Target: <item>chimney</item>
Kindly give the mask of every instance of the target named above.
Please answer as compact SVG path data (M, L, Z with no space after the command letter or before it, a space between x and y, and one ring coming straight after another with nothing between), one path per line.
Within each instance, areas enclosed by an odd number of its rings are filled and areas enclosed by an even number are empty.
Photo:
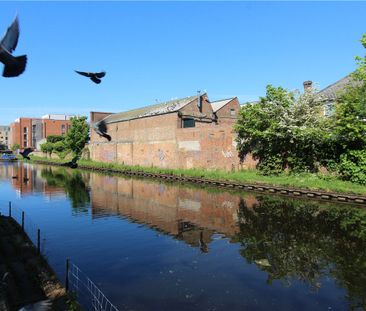
M313 82L309 80L305 81L303 83L304 88L304 92L311 92L312 90L312 84Z

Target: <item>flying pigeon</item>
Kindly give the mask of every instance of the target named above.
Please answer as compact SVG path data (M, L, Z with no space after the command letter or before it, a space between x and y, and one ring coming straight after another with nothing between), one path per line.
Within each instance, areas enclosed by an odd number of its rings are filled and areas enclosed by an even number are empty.
M78 156L76 156L69 162L61 164L61 166L66 166L71 168L74 169L78 167L77 161L78 161L80 157Z
M88 77L95 83L97 84L101 83L101 78L103 78L106 74L106 72L102 71L104 72L94 73L90 72L86 72L76 71L75 69L75 72L83 76Z
M104 120L102 120L98 122L93 126L97 134L103 137L107 138L108 141L111 141L111 136L107 134L107 128L106 124Z
M24 158L28 160L30 160L29 154L34 151L33 150L32 148L25 148L23 152L19 152L23 157Z
M0 42L0 62L4 64L3 77L14 77L18 76L24 72L26 66L27 60L27 56L25 55L15 57L11 54L15 49L17 45L19 36L19 23L17 15L13 22L6 32L4 36Z

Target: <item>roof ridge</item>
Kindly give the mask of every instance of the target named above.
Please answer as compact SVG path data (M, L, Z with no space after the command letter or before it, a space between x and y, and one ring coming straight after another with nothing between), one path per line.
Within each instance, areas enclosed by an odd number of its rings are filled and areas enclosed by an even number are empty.
M221 99L213 101L210 101L210 103L211 103L227 100L231 100L237 97L235 95L234 97L224 98L226 99Z

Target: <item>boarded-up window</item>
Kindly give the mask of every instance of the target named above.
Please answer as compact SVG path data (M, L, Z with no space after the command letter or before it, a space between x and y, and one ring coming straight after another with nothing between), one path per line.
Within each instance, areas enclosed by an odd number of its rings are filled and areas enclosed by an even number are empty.
M187 119L183 119L183 128L195 127L195 121L194 119L190 119L186 118Z
M230 111L231 116L235 116L236 114L235 109L232 108Z

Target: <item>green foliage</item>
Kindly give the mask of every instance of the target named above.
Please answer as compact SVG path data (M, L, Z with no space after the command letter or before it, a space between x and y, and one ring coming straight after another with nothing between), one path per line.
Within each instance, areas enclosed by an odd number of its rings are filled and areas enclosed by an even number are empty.
M358 66L358 67L355 73L356 76L359 80L366 81L366 55L363 57L357 56L356 59ZM361 43L364 47L366 50L366 32L362 37L360 41Z
M41 149L42 152L51 154L53 151L54 144L49 142L46 142L40 145Z
M59 152L61 152L65 150L66 148L66 146L64 142L62 141L58 141L54 143L53 146L54 151Z
M20 145L18 144L13 144L11 148L12 151L16 151L16 150L20 149Z
M75 156L80 156L85 146L89 139L89 126L87 122L86 121L86 117L73 117L75 118L71 118L71 126L65 137L65 145L72 151Z
M310 290L318 290L329 274L336 280L336 284L346 290L350 310L365 309L366 305L366 210L350 206L305 201L267 196L257 196L258 203L253 206L248 206L243 198L240 203L238 217L240 230L233 239L242 245L240 253L248 263L254 263L267 274L270 285L275 279L289 287L293 281L299 281L307 285ZM260 263L269 262L265 265Z
M327 123L320 117L321 102L319 96L310 92L300 95L288 91L280 87L276 88L268 84L266 92L266 97L261 98L259 103L244 105L240 111L238 120L234 128L238 134L237 143L240 158L243 160L248 153L252 153L253 157L258 160L258 169L265 174L278 174L282 171L287 168L292 171L303 171L316 172L318 168L318 163L320 159L320 150L325 141L326 135L324 130Z
M339 171L342 176L343 180L349 180L353 182L361 184L366 185L366 149L362 150L352 150L345 153L341 155L339 167Z
M47 140L47 142L52 143L56 143L64 140L64 136L56 135L50 135L46 138Z
M79 212L87 212L87 206L90 201L90 196L82 175L79 171L70 171L64 168L47 168L41 170L41 176L47 181L48 185L55 186L63 188L70 199L72 203L72 207Z

